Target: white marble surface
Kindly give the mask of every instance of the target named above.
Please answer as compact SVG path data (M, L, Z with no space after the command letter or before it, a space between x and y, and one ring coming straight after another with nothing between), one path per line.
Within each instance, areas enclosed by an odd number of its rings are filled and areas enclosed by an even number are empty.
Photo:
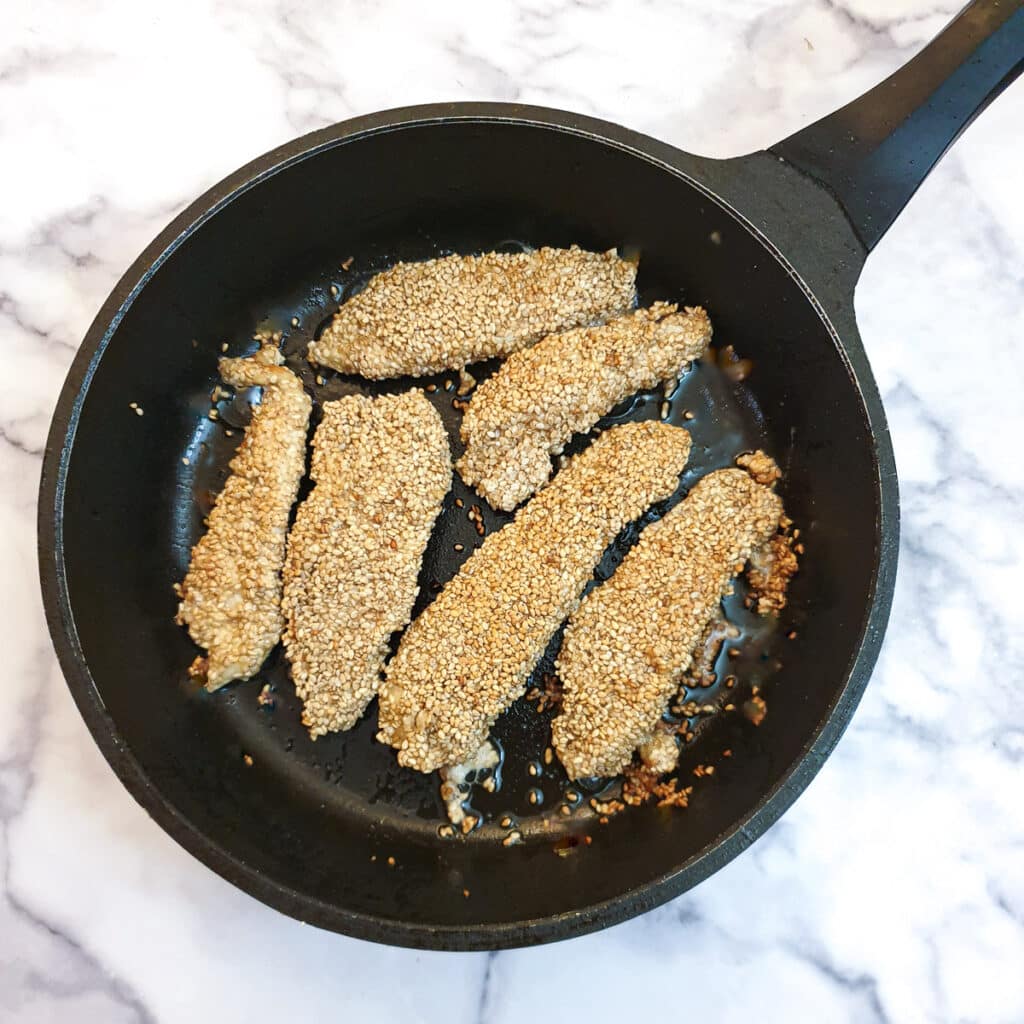
M581 983L602 989L594 1021L653 1014L707 1021L1024 1021L1024 625L1017 578L1024 568L1024 460L1020 455L1024 377L1024 81L1008 91L958 143L871 257L856 297L860 323L891 420L902 484L904 536L892 623L876 676L846 738L798 804L755 848L695 891L640 920L553 948L488 955L425 954L373 946L300 926L239 893L185 854L131 800L101 758L73 707L52 655L37 593L34 520L38 471L51 409L76 346L103 297L138 251L190 198L244 161L302 131L377 108L436 99L514 99L597 113L706 155L733 155L767 145L862 91L906 60L959 5L959 0L734 0L554 0L422 3L406 0L321 3L185 0L177 4L36 2L0 6L0 482L4 570L0 577L0 648L4 653L0 767L0 1020L23 1022L248 1022L278 1019L498 1022L578 1013Z

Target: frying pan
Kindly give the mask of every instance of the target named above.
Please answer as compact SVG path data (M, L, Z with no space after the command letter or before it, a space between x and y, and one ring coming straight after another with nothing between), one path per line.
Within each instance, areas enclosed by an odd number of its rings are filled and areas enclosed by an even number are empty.
M382 942L447 949L501 948L581 934L642 912L697 884L755 841L808 785L849 721L876 659L890 607L898 545L897 481L885 416L855 325L852 293L865 258L940 156L976 114L1020 72L1024 56L1024 11L1006 0L970 5L913 61L860 99L764 152L729 160L699 158L611 124L559 111L504 104L445 104L373 114L314 132L249 163L189 206L137 259L100 310L77 355L58 403L44 460L39 511L39 556L48 624L68 685L93 736L124 785L169 834L217 873L273 907L319 926ZM494 823L456 840L440 839L437 780L397 768L391 751L373 742L376 709L353 731L310 742L278 651L258 678L210 695L188 682L185 668L197 652L173 618L179 581L246 417L245 395L221 402L218 422L207 417L219 354L251 350L253 328L283 330L283 349L318 399L407 387L409 380L374 385L333 375L320 386L301 356L320 323L374 271L393 262L457 251L574 242L593 249L627 245L640 253L640 295L704 304L714 317L717 338L753 363L746 381L726 378L705 360L683 382L671 415L694 414L694 464L682 484L755 443L770 450L786 470L782 493L807 550L778 630L753 637L736 673L746 688L761 680L769 714L758 727L741 714L716 715L684 754L681 772L716 759L717 774L696 783L688 809L639 808L601 823L595 814L553 815L558 766L530 780L525 769L546 743L547 716L522 700L498 722L506 778L490 809L516 815L524 842L506 848ZM457 482L424 561L420 608L457 568L456 540L477 538L451 502L469 493ZM612 419L655 415L660 396L646 395L616 411ZM452 427L457 422L443 374L433 395ZM628 534L608 554L606 573L632 540ZM547 802L531 810L524 796L531 787ZM485 509L488 529L502 520Z

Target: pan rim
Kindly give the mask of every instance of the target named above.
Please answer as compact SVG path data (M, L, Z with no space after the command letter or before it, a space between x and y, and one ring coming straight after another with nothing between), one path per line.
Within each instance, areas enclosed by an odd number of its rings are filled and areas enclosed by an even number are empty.
M116 775L144 810L183 848L227 881L275 909L297 919L358 938L415 948L449 950L495 950L542 943L590 933L650 910L700 883L752 844L790 807L821 767L848 724L874 668L892 601L898 544L898 502L894 459L882 405L856 332L842 338L811 288L762 231L707 185L664 158L673 149L647 136L608 122L556 109L501 103L442 103L400 108L357 117L311 132L257 157L211 187L179 213L134 260L100 308L74 358L55 407L43 460L38 510L39 569L46 621L62 673L89 731ZM198 828L159 791L127 745L104 704L80 646L69 596L63 554L64 487L80 414L93 375L123 316L169 256L192 234L238 196L268 178L326 150L385 132L454 121L534 126L580 136L656 164L707 196L752 234L795 279L831 335L857 393L873 442L877 517L874 572L855 651L834 702L791 765L745 816L672 871L647 883L586 907L540 918L463 926L417 923L352 911L293 889L247 865Z

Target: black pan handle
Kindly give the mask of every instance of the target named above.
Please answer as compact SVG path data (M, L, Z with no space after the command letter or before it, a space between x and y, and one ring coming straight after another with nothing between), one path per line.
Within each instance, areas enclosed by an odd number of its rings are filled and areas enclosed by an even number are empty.
M870 252L941 157L973 119L1024 70L1024 0L974 0L923 51L887 79L846 106L780 142L769 150L820 182L838 199L866 250Z

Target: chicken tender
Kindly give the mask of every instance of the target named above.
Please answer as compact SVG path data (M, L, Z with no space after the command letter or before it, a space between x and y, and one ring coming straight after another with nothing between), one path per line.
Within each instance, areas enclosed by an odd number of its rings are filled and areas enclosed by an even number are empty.
M530 253L489 253L479 256L451 256L418 263L401 263L372 278L364 290L343 304L319 340L309 345L309 360L345 373L377 379L406 375L421 376L514 352L548 334L621 314L635 302L636 265L619 258L615 250L598 254L573 247L569 249L544 248Z
M461 435L467 449L456 465L463 479L494 507L509 511L546 483L551 473L551 455L559 455L573 434L586 431L619 402L638 391L678 375L711 342L711 323L704 309L694 308L679 314L675 304L656 303L603 324L549 335L532 347L512 354L492 378L480 386L462 420Z
M556 665L564 686L562 711L552 724L553 745L570 778L616 775L629 763L635 750L651 743L655 730L731 580L758 546L776 531L783 511L781 498L740 469L724 469L702 477L682 503L646 528L609 581L591 592L570 619Z
M324 404L322 420L314 435L311 474L316 486L300 506L289 538L284 570L285 647L297 693L304 702L303 722L314 737L354 726L377 691L390 636L409 622L424 550L452 479L448 437L439 415L420 390L394 396L352 396Z
M250 358L225 358L219 362L222 380L236 388L262 387L262 401L253 411L251 423L231 463L229 476L209 516L207 532L194 547L188 572L178 591L181 599L176 619L187 626L194 641L208 651L207 658L198 658L190 670L212 691L235 679L247 679L257 672L280 637L284 622L280 605L281 579L289 517L304 469L306 442L311 403L298 378L281 364L283 360L276 348L267 346Z
M683 428L649 421L622 425L606 432L575 458L504 529L490 535L407 631L380 687L380 740L397 748L399 763L425 772L463 762L480 748L497 716L523 693L529 676L556 630L578 603L580 593L611 540L650 505L673 494L690 452L690 436Z

